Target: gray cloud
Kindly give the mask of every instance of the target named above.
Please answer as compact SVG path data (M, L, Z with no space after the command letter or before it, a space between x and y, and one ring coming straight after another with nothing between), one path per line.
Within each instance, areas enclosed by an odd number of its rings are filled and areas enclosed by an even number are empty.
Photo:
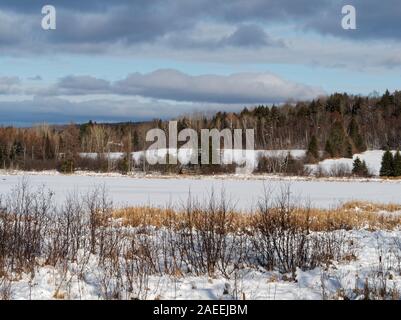
M165 42L171 48L199 49L217 50L227 48L254 49L258 48L279 47L284 47L286 46L284 41L280 39L273 39L261 26L254 24L241 24L232 32L228 32L223 35L217 36L213 34L201 38L192 30L182 31L169 36Z
M20 91L20 87L19 86L21 82L19 78L17 77L0 77L0 95L5 95L18 93Z
M356 40L368 40L366 39L377 40L392 39L397 41L401 40L401 30L399 20L401 16L401 9L399 0L388 0L379 2L375 0L343 0L334 2L321 12L320 16L316 15L312 15L306 19L305 28L317 31L322 34L328 34L340 37ZM348 4L352 5L356 8L357 20L357 30L345 31L340 26L341 16L341 10L342 6Z
M117 82L114 86L115 92L122 94L138 95L146 97L179 101L214 102L215 103L257 103L282 102L289 99L310 99L324 93L322 89L309 86L285 80L275 75L268 73L240 73L227 76L211 75L191 76L175 70L160 70L147 74L134 73L123 80Z
M46 121L52 123L84 122L89 120L106 121L136 121L154 118L169 118L196 112L206 113L220 110L229 111L238 111L245 105L261 103L279 103L291 99L310 99L325 93L321 89L285 80L270 73L239 73L227 76L213 75L191 76L175 70L159 70L154 72L146 74L135 73L118 82L113 82L88 76L70 76L62 78L56 83L48 86L41 84L37 87L32 88L14 77L0 77L0 94L12 94L16 92L34 95L34 98L21 101L0 101L0 117L2 124L29 125L33 123Z
M291 24L298 30L306 29L345 38L360 39L400 39L399 17L401 16L401 7L398 0L389 0L378 3L374 0L296 0L237 0L227 1L219 0L181 1L177 0L131 1L108 1L104 0L76 1L67 1L53 0L52 4L58 9L58 29L54 32L43 32L40 27L40 12L42 1L3 0L0 4L0 47L7 51L18 50L32 52L59 50L74 52L101 52L112 49L116 44L127 47L144 43L149 44L162 41L163 38L179 33L183 30L191 30L200 22L210 21L218 23L225 23L237 28L236 32L225 36L225 41L216 44L222 46L227 45L245 47L272 45L272 41L258 25L269 26L275 23ZM357 9L358 29L354 32L345 31L340 27L341 9L343 4L354 4Z
M279 103L292 99L305 100L314 98L325 93L322 89L286 80L269 72L259 73L239 73L228 75L213 75L213 74L194 76L172 69L161 69L147 74L134 73L121 80L114 82L89 76L79 76L71 75L60 79L54 84L47 85L43 84L33 87L21 82L19 78L11 77L0 78L0 94L11 94L18 92L22 94L47 97L68 96L91 96L95 95L132 96L178 102L218 103L225 104Z
M401 65L399 56L401 33L399 26L401 7L398 0L388 0L379 2L372 0L215 0L184 1L178 0L90 0L80 1L51 0L57 9L57 31L44 32L40 27L42 0L1 0L0 5L0 50L4 56L70 54L106 54L110 56L125 55L134 58L160 58L183 62L232 63L251 64L256 63L313 64L330 67L365 69L377 66L387 68ZM116 83L89 76L71 76L63 78L53 85L40 82L30 83L30 87L15 77L0 77L0 95L20 94L45 96L47 98L21 102L0 102L0 114L2 119L29 120L32 111L32 118L53 122L85 119L92 114L111 120L124 118L124 114L151 117L162 113L167 116L217 104L223 104L222 109L239 104L279 102L289 99L308 99L324 93L322 89L286 80L269 73L241 73L228 76L209 75L193 76L173 70L161 70L146 74L135 73ZM340 25L342 4L356 5L358 31L344 31ZM99 94L123 96L124 101L100 100L85 97L89 102L76 102L55 98L59 96L86 96ZM147 105L133 99L133 95L155 100ZM309 31L334 37L320 38L310 37ZM161 103L162 99L174 101L170 104ZM200 30L198 25L209 26L204 30ZM284 35L291 38L283 40Z
M311 99L325 92L321 89L289 81L270 73L238 73L227 76L215 75L208 75L192 76L173 69L162 69L147 74L135 73L128 76L122 80L111 83L105 80L87 76L70 76L60 79L56 84L46 88L39 89L31 93L48 96L108 94L128 96L139 96L147 98L162 99L181 102L199 102L228 104L247 103L264 103L283 102L290 99Z
M53 94L60 95L66 94L67 95L80 95L95 94L106 93L110 92L110 82L105 80L96 78L91 76L66 76L68 77L61 78L55 87L50 88L50 94L54 90Z
M54 124L63 124L72 122L81 123L91 120L102 122L111 122L140 121L159 118L164 119L170 119L184 114L197 113L207 114L221 110L221 106L214 104L195 104L191 103L171 104L160 101L151 101L145 102L134 99L119 100L95 99L88 101L78 102L74 102L58 98L35 98L31 100L7 102L0 101L0 124L6 125L29 126L33 124L46 122ZM228 111L238 111L242 109L243 105L237 104L223 107Z
M235 32L221 40L221 45L227 45L237 47L252 47L275 46L284 46L284 41L274 40L260 27L261 26L248 24L246 25L240 25Z

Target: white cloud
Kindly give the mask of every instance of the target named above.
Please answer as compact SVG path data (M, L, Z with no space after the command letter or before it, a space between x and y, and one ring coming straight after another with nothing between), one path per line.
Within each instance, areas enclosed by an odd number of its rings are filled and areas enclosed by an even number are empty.
M224 103L262 103L283 102L290 99L305 100L312 99L325 93L322 89L290 81L283 79L278 76L268 72L262 73L239 73L226 76L216 75L210 75L192 76L175 70L165 69L146 74L136 73L129 76L125 79L117 82L114 86L114 92L129 95L139 95L153 98L180 101Z

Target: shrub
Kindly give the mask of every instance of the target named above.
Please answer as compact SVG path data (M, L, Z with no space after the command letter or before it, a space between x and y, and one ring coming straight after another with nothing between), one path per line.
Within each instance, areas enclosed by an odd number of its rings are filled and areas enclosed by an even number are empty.
M254 217L255 234L251 239L253 243L253 247L256 254L255 257L259 264L269 270L278 270L283 273L290 273L295 278L297 268L305 269L312 269L318 266L326 263L341 256L342 252L342 240L335 235L324 234L314 235L310 234L310 229L311 221L308 212L301 216L297 216L297 209L290 198L290 188L284 189L273 207L268 192L265 197L259 204L259 208L257 213Z
M258 164L256 169L255 172L260 173L267 173L271 174L280 173L283 171L284 157L271 157L263 155L259 155L258 160Z
M366 177L370 176L368 168L364 159L362 162L358 156L354 161L353 164L352 174L361 177Z
M329 176L334 177L347 177L351 176L352 171L348 165L343 163L339 163L341 164L335 164L331 166L329 172Z
M383 155L382 159L380 172L380 176L389 177L394 176L394 160L392 152L388 149L387 149Z
M257 173L282 174L298 176L303 176L310 175L311 171L305 167L303 159L297 159L293 157L289 152L285 157L272 157L261 155L258 159L258 163L257 167L255 171Z
M69 174L74 173L75 169L75 162L73 158L68 158L61 162L58 169L59 171L65 174Z

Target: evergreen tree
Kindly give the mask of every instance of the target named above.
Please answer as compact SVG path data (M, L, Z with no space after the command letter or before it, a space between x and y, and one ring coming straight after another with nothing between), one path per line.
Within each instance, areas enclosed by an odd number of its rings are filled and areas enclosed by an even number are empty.
M18 141L16 141L15 143L14 141L12 152L12 158L15 159L16 159L23 155L24 149L22 143Z
M357 175L359 172L361 168L362 164L362 162L359 157L358 157L354 160L353 165L352 173Z
M319 159L319 155L318 144L317 139L315 135L313 135L309 143L307 153L308 162L312 162L311 163L315 162Z
M327 139L325 147L325 151L330 157L334 157L334 152L329 139L328 141Z
M342 114L347 97L345 94L336 93L327 98L326 110L330 112L337 112L340 114Z
M352 146L349 141L348 137L346 136L345 131L342 124L338 121L333 124L333 125L330 131L325 150L332 157L352 157Z
M353 165L352 173L357 176L365 177L369 175L369 171L366 164L365 160L363 161L361 161L359 157L358 157L354 160Z
M348 129L349 135L354 145L357 152L362 152L367 150L366 145L360 133L358 124L354 117L351 120L350 124Z
M401 154L399 150L398 149L394 157L393 162L393 175L396 177L400 177L401 175Z
M380 176L389 177L394 176L394 159L392 154L390 150L388 148L383 155L382 159L380 172Z
M383 107L386 107L394 104L394 99L393 95L391 95L388 89L387 89L383 96L382 95L381 102L380 102Z

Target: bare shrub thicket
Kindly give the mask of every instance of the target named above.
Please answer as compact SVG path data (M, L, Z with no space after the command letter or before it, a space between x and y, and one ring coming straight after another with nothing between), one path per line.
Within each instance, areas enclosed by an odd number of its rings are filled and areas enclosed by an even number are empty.
M304 159L295 158L290 153L285 156L268 156L262 155L258 157L258 164L255 170L256 173L281 174L293 176L308 176L311 174L311 170L306 166Z
M49 217L52 210L52 193L47 191L43 188L34 193L30 193L27 182L23 181L20 186L15 188L12 192L12 196L2 199L0 203L0 275L5 268L12 272L33 271L37 257L41 256L45 249L45 239L49 226Z
M244 233L235 226L234 219L233 209L222 194L219 200L212 195L206 208L195 201L190 201L186 208L184 218L182 222L182 227L178 232L181 255L189 271L193 272L198 275L207 273L212 276L218 270L226 276L233 271L233 267L244 261L245 257L244 244L246 241Z
M296 206L292 204L289 190L284 190L274 204L268 197L259 204L259 209L247 218L237 212L223 194L216 197L213 193L206 202L199 202L190 197L181 214L173 210L139 209L132 214L131 220L126 220L124 215L116 215L104 187L97 187L83 196L73 194L69 195L63 205L54 205L52 192L41 189L32 192L27 183L23 182L11 194L0 201L0 288L6 298L12 294L8 283L24 272L33 278L39 267L50 266L59 271L54 296L68 298L73 280L77 283L89 277L95 280L100 298L109 299L146 299L149 294L149 282L152 276L167 276L175 278L190 275L222 276L228 279L238 279L241 268L262 268L295 274L297 267L306 270L341 258L344 250L342 236L337 233L317 233L311 231L309 219L300 218Z
M341 163L339 164L335 164L331 166L328 175L331 177L349 177L352 175L352 171L350 167L346 164L341 164Z
M311 233L311 221L308 209L304 215L298 215L297 207L292 202L290 188L286 187L281 190L281 195L272 203L267 189L264 199L259 202L259 207L257 212L254 216L254 233L252 237L253 249L255 254L254 257L259 264L270 270L278 269L281 273L291 273L294 278L296 269L300 268L304 270L311 269L323 264L326 264L333 260L339 260L346 250L343 246L346 242L344 238L340 234L326 233Z

